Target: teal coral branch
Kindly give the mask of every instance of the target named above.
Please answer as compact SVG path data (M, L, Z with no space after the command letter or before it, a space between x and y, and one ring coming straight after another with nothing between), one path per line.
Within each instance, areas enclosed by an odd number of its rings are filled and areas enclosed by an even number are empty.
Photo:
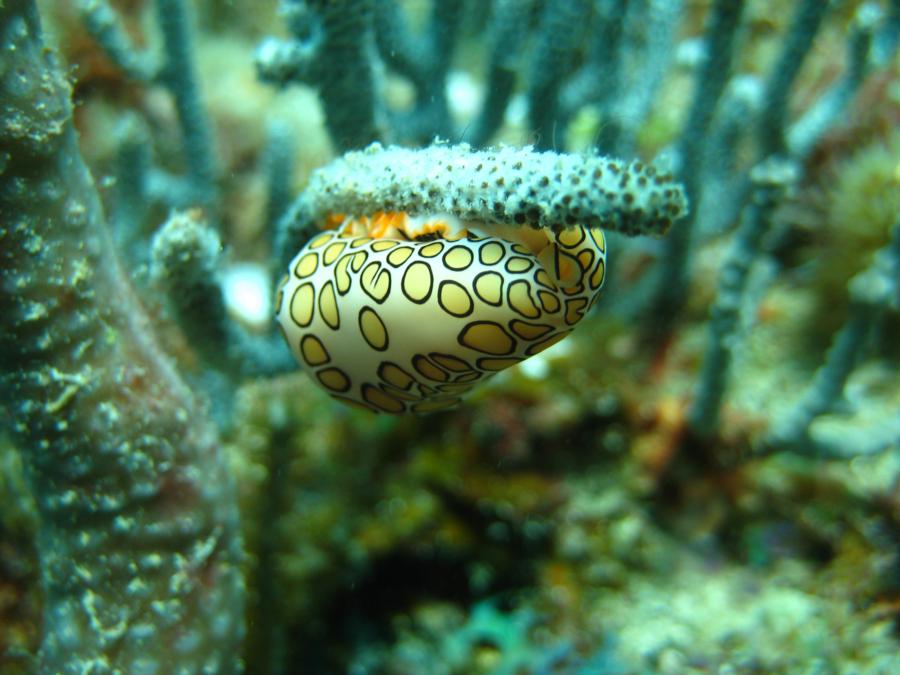
M109 4L107 0L78 0L77 4L87 29L108 55L129 77L137 81L146 82L154 80L160 72L160 66L154 54L137 48L126 31L118 15Z
M846 383L862 354L867 340L879 317L889 308L900 309L900 220L893 227L890 242L876 254L874 263L849 282L851 304L849 316L836 335L823 363L815 373L808 387L797 403L777 420L764 443L768 448L789 448L821 455L834 453L810 435L810 427L817 416L831 412L841 401ZM897 422L892 420L893 437L868 445L876 451L897 440Z
M727 387L734 351L738 343L738 326L751 267L759 254L764 236L770 229L773 211L785 193L793 187L798 177L798 170L793 162L773 157L755 167L751 175L753 186L752 200L737 231L717 280L716 295L711 309L707 333L707 346L696 388L696 394L689 411L689 419L692 429L700 435L710 435L718 429L720 411Z
M69 89L45 46L33 1L5 0L0 9L0 217L0 396L6 421L25 460L40 517L39 549L44 590L44 636L40 654L41 672L63 673L237 672L243 627L243 584L239 568L241 550L233 488L216 434L196 401L153 340L152 330L113 255L96 190L80 156L71 117Z
M183 0L155 0L155 9L164 47L162 58L146 50L140 50L132 43L116 13L105 0L78 0L78 7L86 27L106 54L129 77L143 83L158 82L167 88L172 95L184 143L184 159L187 171L187 181L172 178L161 173L156 177L161 186L154 190L152 184L146 186L147 192L139 197L143 200L153 193L171 205L202 205L214 220L217 216L218 190L216 183L218 172L212 126L205 109L197 75L193 28L188 4Z
M173 213L153 238L151 255L153 276L165 292L178 323L193 346L206 363L219 370L234 376L274 375L289 369L292 359L279 334L259 335L250 333L228 316L221 284L222 244L216 231L203 219L197 210Z
M847 67L843 76L822 95L819 101L790 127L786 136L787 146L791 154L798 157L808 156L823 135L844 116L850 103L870 71L872 44L882 17L879 8L872 3L865 3L857 9L848 41L847 52Z
M703 65L697 74L697 87L678 146L679 174L685 184L686 193L693 204L699 204L703 186L701 173L708 145L707 138L712 118L729 78L735 51L736 36L743 10L744 0L717 0L711 9L705 36L706 45ZM667 239L663 255L659 264L653 309L647 315L648 323L647 330L660 335L667 335L686 298L688 287L688 270L692 235L697 212L695 208L687 217L680 228Z
M704 436L712 434L718 426L721 405L725 397L733 353L739 342L737 331L739 313L746 302L746 287L750 269L760 255L763 240L771 229L772 215L778 202L799 180L802 157L787 157L786 133L788 99L803 62L809 52L829 4L815 0L803 0L796 9L775 64L768 76L763 90L759 119L755 122L758 160L749 177L751 200L745 211L726 261L717 280L716 297L711 308L708 329L708 344L689 415L690 425L694 432Z
M761 159L776 154L786 154L786 136L788 117L788 105L793 86L812 45L824 17L829 10L829 3L821 0L802 0L795 11L793 19L781 48L779 56L769 75L763 97L764 101L757 130L757 141Z
M488 62L486 78L486 91L484 103L471 128L465 131L464 138L477 147L485 145L500 127L508 104L513 95L517 79L517 75L525 48L525 42L522 38L528 31L529 16L535 0L496 0L491 7L492 11L488 33Z
M591 7L587 0L549 0L545 5L540 24L540 30L536 38L530 71L529 86L527 93L530 125L535 136L535 143L539 149L549 149L559 147L564 139L556 137L556 122L558 117L560 88L575 61L577 42L571 35L585 25Z
M392 125L402 140L412 139L421 142L428 142L436 136L443 138L453 137L454 133L448 105L445 82L459 34L464 11L464 3L459 0L444 0L432 4L426 35L417 37L406 19L406 14L395 0L375 0L373 6L373 23L375 42L381 57L388 66L409 79L416 91L416 104L412 110L399 114Z
M625 21L628 10L628 2L618 2L614 0L602 0L595 3L599 17L596 37L592 46L590 58L594 65L603 65L597 69L603 76L596 78L599 91L598 106L602 112L604 123L600 130L596 145L601 152L614 153L617 148L621 126L616 106L622 94L623 75L622 46L625 36Z
M374 69L372 64L375 48L372 27L373 0L283 0L282 6L293 37L286 41L271 38L261 44L256 55L257 70L263 80L283 86L293 82L302 82L317 88L324 108L325 122L334 145L341 151L361 147L381 137L380 104L376 98Z
M583 65L574 72L560 90L558 127L565 128L581 109L588 105L594 107L602 120L594 146L603 153L616 154L622 129L622 102L625 79L624 59L627 43L626 35L629 29L629 21L634 19L637 3L630 0L594 0L594 24L589 32L589 38Z
M183 0L156 0L157 19L164 39L166 59L160 77L172 93L184 140L184 156L193 197L215 218L218 201L216 184L217 168L215 159L212 126L204 106L196 72L194 43L188 4Z

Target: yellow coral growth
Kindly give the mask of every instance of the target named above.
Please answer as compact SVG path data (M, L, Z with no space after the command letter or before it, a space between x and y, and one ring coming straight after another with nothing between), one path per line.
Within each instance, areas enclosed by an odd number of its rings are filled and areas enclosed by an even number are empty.
M865 265L874 251L887 243L890 228L896 221L900 208L900 132L895 131L887 141L877 139L857 152L841 165L833 188L829 193L829 219L830 233L838 251L847 258L851 273L859 270Z

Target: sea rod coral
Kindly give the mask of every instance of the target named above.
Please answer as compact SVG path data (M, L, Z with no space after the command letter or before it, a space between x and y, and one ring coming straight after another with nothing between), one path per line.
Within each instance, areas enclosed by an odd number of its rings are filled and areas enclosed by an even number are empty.
M0 69L0 218L0 334L0 399L10 415L12 434L24 454L40 518L39 548L45 597L44 638L39 659L41 672L235 672L239 658L232 646L243 634L243 583L239 568L241 546L232 483L222 459L217 433L198 411L199 403L155 343L153 331L115 258L94 184L79 154L67 84L43 43L39 19L32 1L12 0L0 7L3 60Z

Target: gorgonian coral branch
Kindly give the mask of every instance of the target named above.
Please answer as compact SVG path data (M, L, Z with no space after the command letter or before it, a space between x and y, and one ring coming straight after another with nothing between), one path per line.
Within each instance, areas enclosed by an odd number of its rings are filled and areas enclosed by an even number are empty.
M243 583L239 568L241 550L233 488L217 437L198 402L154 342L152 329L112 251L96 189L78 151L67 82L44 44L35 6L30 0L5 0L0 5L0 261L0 409L27 468L41 522L38 541L44 593L44 634L38 672L67 673L236 672L241 669L237 654L243 632Z
M526 225L557 230L578 224L613 230L627 235L664 234L673 223L687 212L687 201L681 186L668 175L638 161L628 163L606 157L536 151L529 147L473 151L469 145L435 145L422 149L387 147L375 143L360 151L350 152L315 172L283 223L282 257L290 258L296 250L300 234L334 214L368 215L378 211L402 211L414 216L429 213L447 213L464 220L500 225Z
M372 0L311 0L303 2L284 0L282 8L293 37L288 40L268 39L258 48L256 60L261 79L283 86L293 82L308 84L318 90L325 115L325 123L335 146L341 149L358 148L381 136L378 105L375 89L374 60L375 47L371 29L372 17Z

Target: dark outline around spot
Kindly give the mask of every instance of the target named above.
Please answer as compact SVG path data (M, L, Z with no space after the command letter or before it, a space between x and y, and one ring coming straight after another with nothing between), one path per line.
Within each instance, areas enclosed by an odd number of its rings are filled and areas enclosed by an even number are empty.
M401 279L400 286L401 291L406 299L413 303L421 305L427 303L433 291L435 285L434 280L434 274L428 264L420 260L417 260L412 263L410 263L404 271ZM429 283L428 291L421 300L417 300L409 296L405 288L405 279L411 268L416 265L423 265L428 270L430 282Z
M352 379L340 368L332 366L330 367L321 369L315 373L318 382L329 392L346 393L352 386ZM346 381L346 386L343 388L334 388L329 386L322 381L321 377L323 373L333 371L339 373Z
M461 284L453 280L442 280L438 286L437 299L439 305L444 312L455 318L464 318L470 316L474 311L475 303L469 291ZM442 297L442 290L445 285L452 285L459 287L465 294L469 301L469 308L467 312L463 314L460 314L450 310L444 305Z
M319 311L319 315L324 323L331 329L336 331L340 330L341 324L341 312L337 301L338 295L333 280L330 279L324 283L318 294L317 306ZM332 289L331 292L334 298L334 306L337 314L336 321L336 325L332 325L326 318L325 313L322 308L322 299L325 294L325 290L330 287Z
M518 343L516 339L512 336L498 323L491 321L474 321L466 324L457 336L457 342L462 346L482 354L488 354L492 356L506 356L515 353ZM510 339L512 346L509 351L497 354L477 348L463 342L462 336L474 327L482 324L497 327Z
M320 339L313 334L310 333L303 336L298 343L299 350L304 362L308 367L313 368L328 364L331 360L331 356L324 344ZM324 361L317 363L310 362L305 353L303 346L304 342L308 340L312 340L316 341L326 357Z
M472 287L474 295L485 304L495 307L501 307L503 304L505 279L502 273L492 270L485 270L475 276L472 283ZM500 277L500 298L498 302L493 302L487 299L480 294L477 288L478 280L484 275L496 275Z
M526 279L518 279L506 285L507 286L506 295L506 303L513 311L527 319L534 320L540 318L542 314L541 310L531 297L532 285ZM510 295L513 286L520 283L525 284L528 290L528 297L537 314L533 316L528 315L516 308L516 306L512 303Z
M361 308L358 314L358 326L361 334L365 342L373 349L380 352L383 352L387 350L389 346L390 340L386 325L377 312L371 307L367 305ZM380 348L371 343L364 330L363 329L363 315L367 310L373 314L383 328L385 339L384 347Z

